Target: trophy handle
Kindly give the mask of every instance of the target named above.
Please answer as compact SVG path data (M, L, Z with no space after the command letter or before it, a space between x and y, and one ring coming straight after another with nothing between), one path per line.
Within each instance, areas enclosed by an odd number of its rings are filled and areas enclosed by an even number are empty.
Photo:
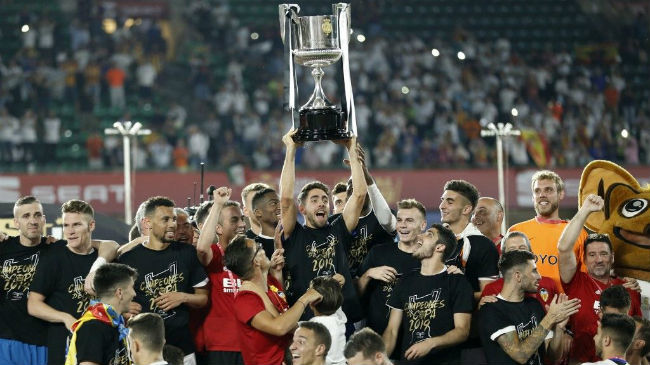
M341 16L345 16L347 21L347 29L349 33L350 32L351 16L351 7L349 3L336 3L332 5L332 10L334 15L337 16L337 19L340 19ZM337 25L339 32L339 38L341 33L340 33L343 29L340 28L340 20L338 25ZM349 41L349 36L348 37L348 43ZM350 33L347 35L351 35Z
M300 11L300 6L297 4L279 4L279 18L281 33L281 38L284 44L285 40L285 24L287 17L290 17L294 24L297 20L297 15Z
M333 12L336 16L340 47L342 55L341 59L342 63L343 77L345 97L345 106L344 110L347 115L348 129L352 135L357 136L356 115L353 96L349 60L349 45L351 34L350 26L351 22L351 8L349 3L337 3L332 5Z

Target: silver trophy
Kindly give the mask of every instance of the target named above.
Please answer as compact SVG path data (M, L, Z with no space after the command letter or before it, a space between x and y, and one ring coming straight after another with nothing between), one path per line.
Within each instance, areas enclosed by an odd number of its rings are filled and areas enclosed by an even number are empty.
M349 138L356 135L356 124L350 79L348 46L350 35L350 5L345 3L332 4L333 15L299 16L300 7L295 4L279 4L281 33L285 48L285 57L288 67L285 73L285 99L288 110L292 113L293 127L298 130L294 137L296 141L332 140ZM322 89L321 81L324 73L322 68L336 63L341 60L345 96L341 107L330 102ZM298 90L296 80L295 64L312 68L311 73L314 79L314 90L308 101L298 109L298 124L295 113L298 96Z

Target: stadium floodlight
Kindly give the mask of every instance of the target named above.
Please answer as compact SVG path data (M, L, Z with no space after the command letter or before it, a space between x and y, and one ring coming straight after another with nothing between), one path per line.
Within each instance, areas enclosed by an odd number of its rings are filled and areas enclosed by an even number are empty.
M481 137L491 137L496 136L497 157L498 177L499 200L504 210L504 218L502 222L502 232L505 232L506 227L507 213L506 215L507 206L505 200L504 178L503 159L503 138L511 136L518 136L522 133L518 130L514 129L512 123L498 123L496 124L491 122L487 125L487 129L481 130Z
M151 134L151 130L147 129L142 129L143 125L139 122L123 121L118 121L113 124L113 128L106 128L103 132L107 135L121 135L123 142L124 175L124 190L125 222L130 225L132 224L132 196L131 173L131 139L140 135L147 135Z

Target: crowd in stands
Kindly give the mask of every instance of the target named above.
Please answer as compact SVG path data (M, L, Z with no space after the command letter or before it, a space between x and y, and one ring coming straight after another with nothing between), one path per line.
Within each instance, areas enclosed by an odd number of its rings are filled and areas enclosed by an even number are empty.
M240 163L258 169L280 168L283 154L276 142L289 127L288 115L282 110L283 50L276 27L255 29L232 16L227 2L211 3L196 1L186 8L183 36L175 50L170 50L169 24L148 20L118 20L115 31L109 34L101 26L99 13L67 22L65 17L52 18L46 14L26 14L22 22L32 26L23 34L23 46L16 54L0 59L0 158L4 163L30 161L53 163L54 146L74 141L77 149L85 150L90 168L113 168L121 165L121 139L104 135L101 130L116 120L139 120L155 132L137 145L134 164L139 168L180 169L195 168L200 160L218 168ZM356 28L366 32L366 42L351 41L351 66L360 141L368 148L373 166L407 168L448 166L487 167L495 162L495 139L480 137L480 131L490 122L511 122L523 135L507 140L506 147L511 165L521 166L535 165L557 167L581 166L593 158L603 158L630 165L650 163L650 106L640 95L636 95L620 69L627 64L649 65L643 19L633 32L625 35L626 41L586 53L576 49L555 50L549 45L548 50L525 54L514 49L506 38L479 42L473 34L459 27L450 38L426 39L415 36L391 36L382 31L375 6L371 4ZM309 168L340 167L341 147L319 142L297 156L299 165ZM341 89L335 84L335 67L325 68L324 88L332 100L337 101ZM299 65L301 105L313 89L310 73ZM184 85L164 95L162 89L168 85ZM164 72L173 63L186 72ZM102 110L109 109L108 125ZM73 112L63 117L66 108Z

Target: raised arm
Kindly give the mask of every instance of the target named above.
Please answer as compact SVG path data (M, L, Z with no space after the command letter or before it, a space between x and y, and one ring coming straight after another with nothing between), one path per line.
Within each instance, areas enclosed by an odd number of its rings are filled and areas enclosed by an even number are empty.
M229 201L232 191L229 187L221 187L213 191L213 204L203 225L197 244L197 256L199 261L204 267L209 265L213 257L211 246L217 234L216 229L221 211L225 202Z
M98 251L98 259L103 258L107 262L112 262L117 256L117 252L119 247L120 247L118 243L114 241L110 240L91 240L91 246Z
M358 153L360 158L366 184L367 184L368 194L375 215L379 223L386 232L391 233L396 230L396 217L391 211L389 206L369 172L365 158L365 151L358 144Z
M96 270L106 263L114 260L118 255L118 251L120 247L117 242L110 240L92 240L91 243L92 247L98 251L98 257L92 265L84 281L84 291L92 295L95 295L94 288L94 279Z
M351 232L355 229L358 223L368 189L361 164L358 150L356 137L354 137L344 141L349 154L353 191L345 206L342 214L348 231Z
M578 262L574 250L574 245L579 236L588 217L591 213L603 210L604 202L602 198L593 194L589 194L586 198L577 213L565 228L559 240L558 244L559 258L558 256L560 277L563 283L569 283L573 278L578 268Z
M298 145L293 141L293 135L298 131L293 129L283 136L282 140L286 148L286 152L280 180L281 221L283 229L283 238L288 238L294 230L297 216L296 205L294 198L295 178L295 156Z
M322 295L312 288L310 288L304 293L290 309L278 316L274 316L269 311L265 310L260 312L251 319L251 326L262 332L277 336L282 336L288 333L296 327L298 321L309 304L318 301L322 299Z
M131 250L141 244L148 241L149 237L150 236L139 236L141 237L137 237L133 240L119 247L117 252L118 256L118 257Z

